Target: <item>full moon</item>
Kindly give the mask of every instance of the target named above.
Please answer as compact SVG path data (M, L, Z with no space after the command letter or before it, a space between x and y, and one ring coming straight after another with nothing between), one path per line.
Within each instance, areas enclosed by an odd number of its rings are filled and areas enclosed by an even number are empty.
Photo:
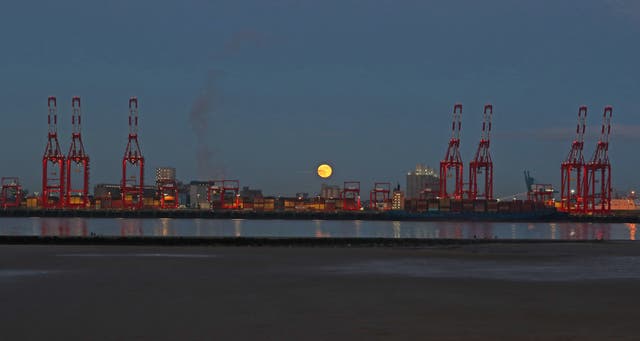
M317 175L322 178L329 178L332 174L332 168L330 165L326 164L322 164L318 166L317 171Z

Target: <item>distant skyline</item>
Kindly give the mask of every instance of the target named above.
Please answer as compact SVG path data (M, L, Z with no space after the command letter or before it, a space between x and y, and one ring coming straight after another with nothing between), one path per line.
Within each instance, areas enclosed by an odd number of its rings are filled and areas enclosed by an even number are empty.
M140 144L147 162L146 177L151 184L155 167L175 166L179 179L186 181L224 176L273 195L292 195L298 192L318 193L322 182L339 185L344 181L361 181L364 193L377 181L405 184L406 173L422 163L436 169L447 148L453 103L464 104L461 150L466 172L480 137L483 104L494 104L492 144L496 197L507 197L524 191L523 169L528 169L539 182L560 185L560 168L574 135L578 106L589 106L585 157L590 159L595 148L604 105L614 106L610 151L614 190L639 189L637 145L640 141L640 45L640 3L629 0L542 1L470 0L446 1L332 0L222 1L112 1L101 3L62 0L6 3L0 15L0 33L4 45L0 57L1 144L0 176L17 176L31 192L41 190L41 160L46 141L47 96L58 96L60 142L66 154L71 138L71 96L81 96L83 109L83 139L91 160L91 187L98 183L118 183L127 134L127 98L137 96L140 102ZM329 161L335 173L328 181L316 176L316 166Z

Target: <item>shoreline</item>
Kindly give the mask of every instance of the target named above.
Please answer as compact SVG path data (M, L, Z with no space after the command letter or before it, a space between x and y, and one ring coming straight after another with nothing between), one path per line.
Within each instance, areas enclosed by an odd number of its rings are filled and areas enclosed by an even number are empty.
M488 245L505 244L520 245L543 244L634 244L634 241L583 240L512 239L430 239L408 238L342 238L256 237L122 237L96 236L84 237L26 236L0 236L0 245L127 245L170 246L255 247L302 247L345 248L357 247L370 248L413 248L436 247L440 246L447 247L459 247L471 245Z
M466 222L471 221L494 222L547 222L640 223L640 213L625 212L619 215L598 216L574 215L553 211L540 211L507 213L467 212L439 212L409 213L397 211L378 212L372 211L350 212L320 212L286 211L265 212L255 211L219 211L188 209L166 210L137 210L89 209L21 209L0 209L0 217L68 217L91 218L129 218L150 219L161 218L184 219L242 219L265 220L348 220L381 221L447 221Z

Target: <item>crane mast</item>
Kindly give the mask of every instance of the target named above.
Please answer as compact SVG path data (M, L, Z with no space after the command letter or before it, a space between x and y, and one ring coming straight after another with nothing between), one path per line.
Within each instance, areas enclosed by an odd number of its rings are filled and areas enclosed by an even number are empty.
M576 137L572 143L571 148L567 156L561 165L561 203L560 210L570 213L574 211L579 212L584 211L584 175L585 163L583 155L584 138L586 127L587 106L581 106L578 111L578 116L576 130Z
M463 164L459 149L460 144L461 130L462 104L458 103L454 105L452 117L452 133L444 159L440 163L440 177L439 181L440 189L440 198L447 198L462 199L463 193ZM453 191L449 194L447 187L447 180L449 177L455 175L455 179Z
M58 139L57 128L57 98L51 95L48 99L48 140L45 149L42 161L42 190L41 199L43 208L60 208L64 207L65 185L64 181L65 167L65 157L62 153Z
M89 206L89 157L84 148L81 131L82 116L81 113L81 98L76 96L72 98L72 139L69 151L66 160L66 207L73 208L85 208ZM72 169L82 177L82 183L80 188L75 188L73 182Z
M480 199L493 200L493 164L490 152L490 134L492 126L492 121L493 107L490 103L484 106L483 116L482 135L474 159L470 162L469 169L469 198L474 200ZM481 193L478 192L478 185L479 181L478 176L484 174L484 187Z
M609 137L611 130L611 120L613 108L610 106L605 106L603 113L603 121L601 129L601 134L592 158L585 166L584 189L584 212L589 215L608 214L611 210L611 196L612 192L611 183L611 166L608 154L609 142Z
M122 161L122 168L121 189L122 203L123 209L140 209L143 207L144 171L144 158L141 151L138 140L138 99L132 96L129 100L129 115L128 119L129 127L128 141ZM130 172L127 168L132 168Z

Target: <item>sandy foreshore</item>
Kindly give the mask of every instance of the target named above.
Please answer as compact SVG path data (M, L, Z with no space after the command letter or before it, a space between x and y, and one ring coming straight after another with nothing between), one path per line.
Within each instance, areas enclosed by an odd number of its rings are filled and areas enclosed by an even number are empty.
M154 246L58 245L0 245L0 328L5 339L126 339L209 340L214 339L325 340L348 339L423 339L444 340L549 339L568 340L637 339L640 331L637 315L640 305L640 244L629 242L602 242L598 243L501 243L420 247L363 248Z

